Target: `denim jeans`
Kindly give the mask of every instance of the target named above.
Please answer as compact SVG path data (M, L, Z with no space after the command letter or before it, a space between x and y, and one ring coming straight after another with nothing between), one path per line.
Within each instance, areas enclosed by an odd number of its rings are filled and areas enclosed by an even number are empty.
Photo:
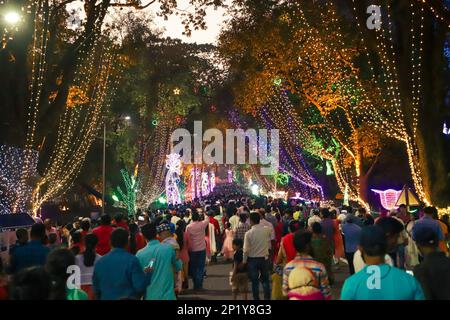
M206 260L206 250L201 250L203 251L189 252L189 270L193 281L194 289L194 290L199 289L201 289L203 286L204 273Z
M271 295L269 278L268 261L263 257L254 258L248 257L247 262L248 274L252 284L252 291L254 300L259 300L259 285L260 277L263 286L264 294L264 300L270 300L270 295Z

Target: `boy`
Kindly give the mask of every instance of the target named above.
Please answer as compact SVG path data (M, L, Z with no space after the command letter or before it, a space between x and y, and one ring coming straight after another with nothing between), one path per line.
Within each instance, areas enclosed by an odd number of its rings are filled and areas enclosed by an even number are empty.
M243 239L234 239L232 243L234 252L235 250L233 265L233 270L231 280L232 290L233 296L233 300L237 300L238 293L242 293L244 297L244 300L247 300L248 288L248 279L246 267L243 263Z

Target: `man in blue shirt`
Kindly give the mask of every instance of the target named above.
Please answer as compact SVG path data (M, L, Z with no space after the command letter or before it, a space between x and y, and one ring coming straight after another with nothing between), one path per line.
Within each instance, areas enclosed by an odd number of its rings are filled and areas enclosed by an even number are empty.
M93 287L96 299L103 300L138 299L142 296L148 283L148 278L141 267L137 258L133 255L129 253L125 249L128 243L129 232L122 228L116 228L111 235L111 245L113 250L99 259L94 268L93 279Z
M421 229L430 229L434 231L438 237L438 241L442 241L444 238L441 228L438 221L433 218L433 214L437 214L437 209L434 207L428 207L424 208L424 215L420 220L416 221L412 230L412 237L415 242L417 233L421 231Z
M10 273L16 273L21 270L29 267L38 266L44 266L46 262L47 256L51 250L43 244L46 235L45 230L45 226L42 224L34 224L31 229L30 236L30 240L27 244L15 247L11 253L10 268Z
M342 226L342 231L344 235L345 247L345 255L348 262L350 275L354 275L355 271L353 260L355 252L358 250L358 246L360 238L361 229L362 228L355 223L356 217L353 216L349 216L346 223Z
M174 270L177 272L181 270L182 264L177 262L175 250L169 243L161 243L156 239L157 231L155 224L150 223L143 226L141 230L148 243L146 247L138 251L136 255L143 270L149 268L150 282L146 289L145 300L176 300L174 289Z
M341 294L341 300L424 300L424 294L420 285L416 279L402 270L386 264L384 258L387 251L388 244L384 230L379 226L369 226L362 229L360 237L360 244L359 249L361 252L366 266L362 270L348 278L344 283Z

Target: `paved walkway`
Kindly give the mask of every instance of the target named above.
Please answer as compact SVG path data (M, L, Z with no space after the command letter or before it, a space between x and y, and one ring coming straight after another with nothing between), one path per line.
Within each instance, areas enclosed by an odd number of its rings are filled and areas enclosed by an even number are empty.
M210 264L207 268L207 276L204 282L204 290L201 292L192 292L192 290L186 290L183 294L179 296L179 300L226 300L232 299L231 290L229 283L229 273L232 267L232 263L223 261L219 256L217 264ZM348 276L348 267L345 263L341 262L335 272L335 279L336 281L332 288L333 299L339 299L341 290L343 283ZM251 287L249 282L249 291L248 298L251 299ZM262 290L262 286L260 286L261 293L261 297L263 297ZM192 288L192 281L190 280L189 286Z

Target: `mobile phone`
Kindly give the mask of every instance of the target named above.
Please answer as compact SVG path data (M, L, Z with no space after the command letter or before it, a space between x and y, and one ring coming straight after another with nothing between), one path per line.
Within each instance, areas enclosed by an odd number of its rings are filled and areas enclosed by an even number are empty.
M407 273L413 276L414 276L414 275L413 271L409 270L406 270L406 274Z
M155 259L151 259L149 263L148 268L153 268L155 261Z

